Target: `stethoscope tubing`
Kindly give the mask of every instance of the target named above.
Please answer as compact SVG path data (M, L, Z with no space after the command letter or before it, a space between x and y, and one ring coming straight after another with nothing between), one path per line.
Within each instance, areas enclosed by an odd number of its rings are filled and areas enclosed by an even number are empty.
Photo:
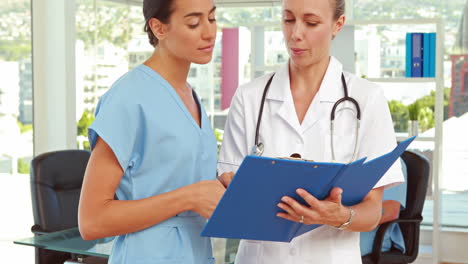
M344 92L344 97L343 97L335 102L332 108L330 116L330 128L331 148L332 160L335 161L334 143L333 141L334 129L335 113L338 106L342 103L346 101L351 102L355 106L356 110L357 125L356 126L355 141L352 158L351 158L350 162L355 160L357 147L358 134L360 126L361 114L359 103L353 98L348 95L348 90L345 78L343 72L341 75L341 79ZM252 150L252 153L258 156L262 156L264 149L264 144L259 141L260 126L262 118L266 96L268 92L275 73L273 73L269 79L266 84L263 92L259 111L257 119L256 129L255 136L255 144Z

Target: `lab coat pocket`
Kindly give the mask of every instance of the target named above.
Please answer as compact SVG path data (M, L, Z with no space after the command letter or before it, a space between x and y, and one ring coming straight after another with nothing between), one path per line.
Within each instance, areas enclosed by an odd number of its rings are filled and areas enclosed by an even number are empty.
M325 136L323 161L329 161L343 163L349 163L353 157L354 152L356 144L356 139L354 134L351 133L346 135L336 135L338 134L333 135L333 143L331 142L331 134L326 134ZM335 157L333 160L332 149L332 144ZM356 152L358 151L356 147ZM356 157L353 158L356 159Z
M241 240L238 251L236 257L235 263L238 264L254 264L259 263L262 258L263 249L262 248L262 242L260 241L246 240Z

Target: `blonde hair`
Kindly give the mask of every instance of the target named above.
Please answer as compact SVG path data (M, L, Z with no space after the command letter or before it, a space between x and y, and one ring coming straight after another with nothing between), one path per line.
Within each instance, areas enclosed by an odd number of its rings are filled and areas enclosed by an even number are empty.
M332 0L330 1L334 2L334 6L331 7L334 9L334 17L333 15L334 20L336 20L341 16L345 14L345 0Z

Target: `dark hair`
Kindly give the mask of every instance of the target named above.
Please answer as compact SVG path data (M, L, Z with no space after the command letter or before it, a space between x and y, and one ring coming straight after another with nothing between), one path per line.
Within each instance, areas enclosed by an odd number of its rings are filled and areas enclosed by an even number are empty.
M334 2L334 6L332 6L334 11L334 20L336 20L342 15L345 13L345 0L330 0Z
M150 44L155 47L158 43L158 39L154 35L149 25L149 21L151 18L155 18L165 24L169 23L170 16L173 11L172 7L174 0L143 0L143 14L145 19L145 23L144 30L148 35Z

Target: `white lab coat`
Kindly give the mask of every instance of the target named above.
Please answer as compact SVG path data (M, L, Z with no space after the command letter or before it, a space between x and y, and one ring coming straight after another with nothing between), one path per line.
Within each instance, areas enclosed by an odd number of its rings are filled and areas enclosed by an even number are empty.
M330 115L333 104L344 95L341 79L342 65L336 58L330 56L330 62L320 88L309 108L302 123L298 121L290 89L289 67L287 63L277 71L272 81L265 103L260 130L260 142L264 143L264 156L273 157L288 156L294 153L300 153L302 158L325 162L331 161L330 134ZM359 244L359 233L339 230L329 226L323 226L293 239L290 243L242 240L237 253L236 264L309 264L313 263L326 264L361 263ZM238 88L232 102L225 129L223 142L218 163L218 173L236 171L245 156L249 154L254 144L256 124L261 100L265 85L271 74L256 79ZM388 105L382 91L377 85L348 73L344 73L350 96L357 100L361 109L361 120L357 151L357 159L364 157L372 159L392 150L397 145ZM336 159L340 162L348 162L352 155L355 137L356 119L355 111L346 110L347 106L355 109L350 102L340 104L336 112L334 142ZM396 162L375 187L395 185L404 181L399 162Z

